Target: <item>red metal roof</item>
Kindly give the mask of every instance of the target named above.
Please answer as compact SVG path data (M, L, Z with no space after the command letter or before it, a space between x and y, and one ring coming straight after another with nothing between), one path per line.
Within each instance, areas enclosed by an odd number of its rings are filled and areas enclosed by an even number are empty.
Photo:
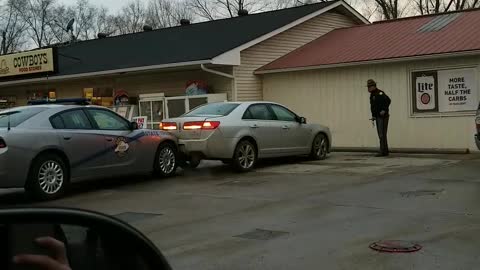
M407 57L467 51L480 50L480 9L460 12L455 19L438 31L424 32L418 30L430 22L442 19L438 17L448 15L421 16L381 22L368 25L337 29L259 69L258 71L270 71L301 68L328 65Z

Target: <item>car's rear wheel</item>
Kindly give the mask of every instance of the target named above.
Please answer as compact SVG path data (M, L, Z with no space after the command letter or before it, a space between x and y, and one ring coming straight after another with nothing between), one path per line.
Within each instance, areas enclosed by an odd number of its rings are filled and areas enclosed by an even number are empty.
M176 173L177 165L178 165L177 160L177 151L175 146L171 143L162 143L158 148L155 159L154 168L155 174L159 175L163 177L168 177L172 176Z
M64 194L69 182L69 171L64 160L59 156L55 154L44 154L34 159L25 188L29 194L40 200L52 200L60 197Z
M328 141L327 137L323 134L317 134L313 141L311 149L310 158L316 160L322 160L326 159L328 152Z
M258 155L257 150L254 144L247 140L242 140L244 141L239 142L235 150L233 159L232 164L237 171L242 172L246 172L252 170L255 166L257 162Z

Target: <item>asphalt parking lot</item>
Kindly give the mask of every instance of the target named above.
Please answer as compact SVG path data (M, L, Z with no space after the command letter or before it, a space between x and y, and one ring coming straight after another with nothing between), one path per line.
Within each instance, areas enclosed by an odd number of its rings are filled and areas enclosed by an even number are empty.
M80 185L65 199L42 204L90 209L114 215L127 221L145 233L164 253L174 269L475 269L480 263L480 157L475 155L394 155L388 158L374 158L371 154L353 153L334 153L327 160L314 162L303 159L277 160L265 162L255 172L244 174L233 174L228 166L214 162L206 162L197 170L179 171L179 176L168 179L154 179L146 177L137 177L126 179L113 179ZM416 242L424 247L419 252L404 254L379 253L368 248L376 240L402 240ZM0 204L28 204L21 192L1 191Z

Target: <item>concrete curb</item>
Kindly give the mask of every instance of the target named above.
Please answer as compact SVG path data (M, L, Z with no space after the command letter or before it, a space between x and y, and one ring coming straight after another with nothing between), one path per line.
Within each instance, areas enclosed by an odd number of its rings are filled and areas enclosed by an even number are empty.
M469 149L453 148L447 149L425 148L390 148L390 152L393 153L416 154L468 154L470 153ZM332 147L332 152L362 152L375 153L379 151L379 148L365 147Z

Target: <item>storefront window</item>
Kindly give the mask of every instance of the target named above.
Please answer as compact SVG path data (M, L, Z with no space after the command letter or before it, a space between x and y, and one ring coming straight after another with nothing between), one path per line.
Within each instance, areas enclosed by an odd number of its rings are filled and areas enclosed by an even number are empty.
M35 100L54 99L58 98L57 97L56 90L54 89L48 89L46 90L35 90L27 91L27 99L28 101Z
M16 106L16 97L14 96L0 96L0 110L2 110L14 107Z
M107 107L112 106L114 102L113 88L103 87L105 88L84 88L84 97L90 99L92 104L95 105L103 106Z

